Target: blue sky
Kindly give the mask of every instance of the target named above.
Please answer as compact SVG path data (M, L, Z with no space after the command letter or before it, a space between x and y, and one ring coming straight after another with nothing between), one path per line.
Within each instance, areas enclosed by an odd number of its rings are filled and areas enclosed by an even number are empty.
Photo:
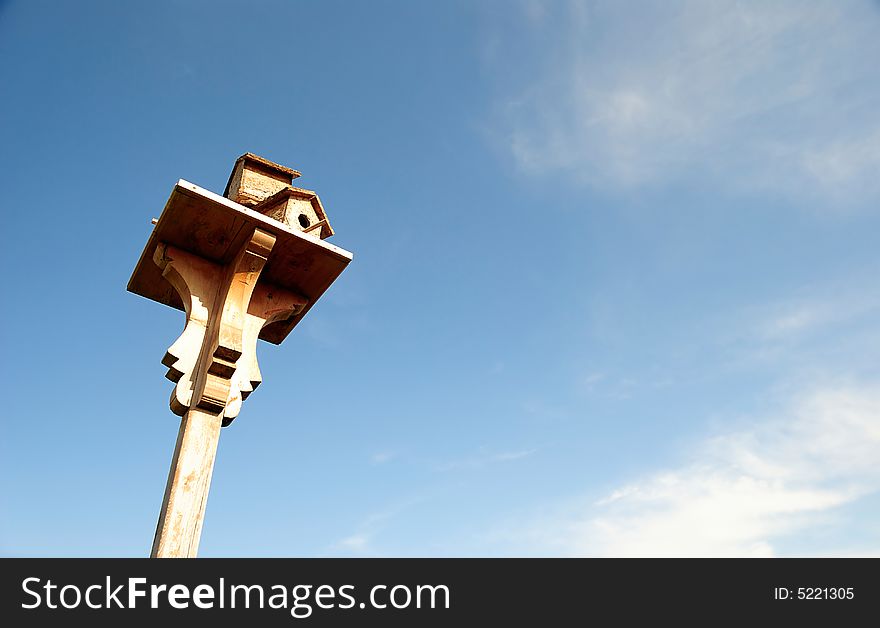
M149 2L7 2L0 5L0 79L6 88L0 125L6 291L2 316L5 394L0 445L0 553L29 556L143 556L149 551L178 424L166 405L171 388L159 360L182 329L183 314L127 293L124 285L177 178L221 193L235 157L248 150L302 171L301 185L319 192L336 232L332 242L355 253L354 262L283 345L258 347L264 383L221 437L200 556L878 555L880 551L880 317L880 6L875 2L717 2Z

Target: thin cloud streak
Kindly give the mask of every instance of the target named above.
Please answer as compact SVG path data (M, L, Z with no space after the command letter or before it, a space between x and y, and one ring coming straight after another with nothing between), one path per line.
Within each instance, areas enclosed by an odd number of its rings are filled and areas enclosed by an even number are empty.
M499 463L504 463L521 460L530 457L538 451L537 447L532 449L514 450L509 451L491 452L483 450L479 453L470 457L451 461L443 464L438 467L438 471L450 471L466 469L475 469Z
M873 60L880 57L880 12L875 4L863 2L823 3L779 2L765 3L689 1L640 3L637 17L628 5L573 2L536 9L534 1L525 6L524 15L540 45L546 65L524 84L511 88L499 105L496 128L520 170L536 174L560 171L577 181L601 188L616 189L661 185L696 176L728 189L779 193L792 198L843 207L880 199L880 113L880 70Z

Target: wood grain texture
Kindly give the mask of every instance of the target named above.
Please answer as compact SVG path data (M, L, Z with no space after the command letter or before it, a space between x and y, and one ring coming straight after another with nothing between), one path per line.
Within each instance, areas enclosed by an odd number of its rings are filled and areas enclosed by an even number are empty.
M181 422L165 493L151 552L152 558L196 558L221 427L222 416L194 408L186 413Z
M263 381L255 350L259 339L279 344L352 260L351 253L322 240L334 234L317 193L291 186L299 172L249 153L237 159L223 197L179 179L153 229L127 286L131 292L186 312L184 329L161 359L174 386L169 405L181 421L150 556L154 557L196 557L221 429L238 416L243 402Z
M190 183L180 180L174 188L128 283L128 291L184 311L186 307L176 288L171 285L153 259L156 248L163 243L212 263L226 267L241 249L254 227L270 233L278 240L261 275L260 281L301 296L307 304L290 317L266 325L260 332L259 338L279 345L352 260L351 253L334 245Z
M153 259L186 305L187 321L182 335L169 349L163 361L169 368L169 378L177 382L171 398L171 411L183 415L151 553L155 557L195 557L197 552L220 430L239 413L242 400L261 380L255 349L260 328L275 317L287 316L304 305L303 300L292 293L274 292L266 286L257 291L259 277L276 242L275 235L254 228L235 258L227 266L222 267L165 244L158 245ZM257 300L252 302L256 290Z

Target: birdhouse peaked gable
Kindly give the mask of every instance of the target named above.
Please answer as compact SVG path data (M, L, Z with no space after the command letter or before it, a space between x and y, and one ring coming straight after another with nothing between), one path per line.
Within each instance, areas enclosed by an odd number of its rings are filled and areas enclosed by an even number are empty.
M291 228L322 239L326 239L334 234L320 199L314 191L303 189L288 185L253 207L254 210L286 224Z

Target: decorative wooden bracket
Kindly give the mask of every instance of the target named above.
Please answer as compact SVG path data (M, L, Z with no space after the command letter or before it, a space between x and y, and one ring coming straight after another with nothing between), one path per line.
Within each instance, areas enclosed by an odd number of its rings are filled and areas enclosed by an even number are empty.
M161 362L169 369L165 376L176 384L170 399L171 410L182 418L192 405L214 414L222 414L225 427L239 414L242 402L262 381L256 354L256 345L259 333L264 326L299 313L307 303L306 299L288 290L256 282L274 244L275 237L257 228L234 261L226 268L171 246L160 244L155 250L154 259L168 282L174 287L185 307L186 325L180 337L170 346Z

